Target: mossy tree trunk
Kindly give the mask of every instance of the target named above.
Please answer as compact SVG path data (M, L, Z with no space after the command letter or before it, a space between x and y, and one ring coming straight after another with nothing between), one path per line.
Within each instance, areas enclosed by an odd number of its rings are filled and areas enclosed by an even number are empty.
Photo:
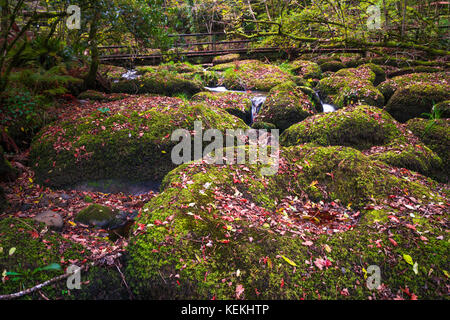
M101 16L101 12L98 6L93 10L95 10L94 17L91 23L89 34L89 39L91 55L91 62L90 66L89 71L85 79L84 85L87 90L88 88L95 89L96 87L96 81L99 64L99 55L97 37L99 22Z

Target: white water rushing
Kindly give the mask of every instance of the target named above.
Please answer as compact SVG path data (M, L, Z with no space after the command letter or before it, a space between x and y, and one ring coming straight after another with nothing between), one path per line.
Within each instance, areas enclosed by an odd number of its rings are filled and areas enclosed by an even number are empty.
M250 99L252 103L251 114L251 123L253 123L254 118L259 111L260 111L263 106L264 102L266 101L267 93L256 91L249 91L252 96ZM225 87L224 86L221 86L217 87L205 87L205 89L211 92L232 92L247 93L248 91L229 90Z

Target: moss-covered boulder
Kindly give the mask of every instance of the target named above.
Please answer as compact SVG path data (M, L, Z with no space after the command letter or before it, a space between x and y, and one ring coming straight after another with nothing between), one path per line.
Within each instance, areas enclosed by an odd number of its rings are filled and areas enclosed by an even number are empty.
M396 119L401 122L405 122L413 118L425 116L422 114L431 112L434 104L450 99L450 85L432 84L420 84L418 83L409 85L396 91L390 99L386 106L386 110Z
M375 85L377 85L385 80L386 76L384 70L380 66L373 64L364 64L354 68L350 68L338 70L335 74L336 76L355 77L359 79L368 81Z
M348 107L335 112L316 115L292 126L281 135L280 140L281 145L286 146L290 146L312 142L325 146L334 145L349 146L360 150L364 150L373 146L377 146L387 144L397 139L401 132L397 127L395 121L390 115L378 108L369 106L359 106L355 107Z
M200 81L204 86L209 87L213 87L219 85L219 84L221 77L220 73L214 71L202 70L190 73L187 73L179 74L183 77L190 80Z
M338 108L341 108L349 105L360 104L366 104L381 107L384 105L384 98L380 91L375 88L372 84L371 81L362 79L354 75L349 76L336 73L329 77L323 79L318 83L317 88L325 102L333 104ZM374 73L367 68L361 69L364 73L368 73L373 80L374 78ZM348 70L342 73L352 73Z
M272 123L277 128L283 131L290 127L292 125L303 120L317 112L310 98L302 91L300 87L296 86L292 82L291 86L282 85L272 88L263 106L260 111L256 116L254 120L255 123L260 122Z
M43 230L45 226L30 219L16 218L5 218L0 221L0 266L2 274L2 284L0 287L0 295L16 293L34 286L60 275L64 274L64 269L68 266L66 261L71 261L75 264L82 266L82 261L91 254L82 245L76 244L54 232ZM42 299L40 293L51 299L62 298L61 290L67 290L66 281L62 281L46 286L41 289L21 298L24 299ZM48 270L38 269L48 267Z
M75 221L86 225L99 227L106 228L110 226L114 225L118 223L117 218L119 211L106 206L101 205L97 204L93 204L81 210L75 217Z
M446 100L438 103L434 105L434 107L433 111L436 111L440 116L440 118L450 118L450 100Z
M446 175L447 181L450 175L450 119L439 119L431 122L428 120L416 118L410 120L406 123L406 127L416 135L424 144L435 152L443 161L444 174Z
M317 63L311 61L301 60L296 60L291 63L293 73L302 77L305 79L320 79L322 75L322 71L320 67Z
M443 162L439 155L422 143L416 143L416 144L407 142L402 144L399 139L389 145L378 147L373 147L372 149L365 152L372 159L382 161L392 166L400 168L406 168L409 170L415 171L439 181L444 182L448 182L448 170L444 167Z
M123 99L127 97L127 95L125 94L108 94L101 92L93 90L87 90L78 95L77 99L82 100L103 101L114 101Z
M265 122L254 122L253 124L252 122L251 128L256 129L261 129L266 130L277 129L277 128L274 124Z
M245 123L250 123L251 119L251 114L252 102L249 95L247 93L235 92L199 92L190 99L193 101L203 102L207 105L212 106L223 109L229 113L242 119Z
M333 60L329 61L325 61L319 64L320 67L323 72L329 72L327 71L335 72L346 67L341 61Z
M127 68L112 65L108 65L102 64L99 67L99 73L111 80L118 80L122 79L123 74L127 73Z
M126 276L132 290L139 298L188 299L318 299L331 299L342 298L365 299L369 296L383 297L385 291L370 291L366 286L364 270L376 263L382 270L383 284L395 293L406 286L422 299L444 295L445 287L426 276L431 265L441 280L445 279L446 257L449 245L446 240L436 240L435 235L440 234L439 221L429 222L433 227L428 242L416 245L420 240L410 228L402 227L380 229L370 218L363 223L352 222L353 216L365 216L376 204L380 211L385 198L414 197L422 204L434 199L425 179L412 182L408 176L394 175L391 168L377 161L372 161L354 149L342 147L317 147L305 145L281 150L279 174L272 176L262 176L257 166L206 166L202 164L192 164L179 167L167 176L164 191L145 206L138 221L139 229L130 241ZM325 206L342 210L342 224L334 224L335 231L330 230L319 236L314 235L315 230L328 229ZM410 265L402 261L402 254L409 254L424 267L423 277L415 276ZM409 223L412 218L405 211L403 219ZM363 208L366 204L369 209L358 211L349 208ZM385 248L394 253L387 258ZM398 246L393 246L388 238L392 238ZM315 216L318 222L310 217Z
M287 129L280 137L280 143L284 146L289 146L312 142L325 146L334 145L339 145L352 147L362 151L373 159L382 161L390 165L415 171L434 178L439 178L442 174L443 167L442 162L438 155L424 145L419 143L415 137L409 134L387 113L379 108L367 106L346 107L333 113L315 115Z
M141 181L158 180L175 167L171 160L171 149L179 142L171 141L171 134L177 129L194 130L194 121L202 121L204 129L213 128L223 131L227 129L248 128L242 120L229 114L223 110L202 104L183 103L180 99L157 97L136 97L125 102L109 103L104 106L112 109L109 114L94 112L90 115L74 119L70 119L51 124L43 129L35 139L31 147L30 159L38 182L52 186L74 185L80 182L95 181L106 179L126 179L130 181Z
M225 54L227 55L218 56L213 58L213 63L214 65L227 63L235 61L240 59L240 55L238 54Z
M265 64L257 60L243 60L233 62L231 66L224 71L224 78L223 83L228 89L239 90L253 90L268 91L272 88L291 79L290 75L276 66Z
M387 103L395 92L399 89L405 88L410 85L417 84L426 84L441 85L448 86L449 73L443 72L438 73L414 73L400 76L396 76L383 82L376 87L384 96Z
M174 70L191 70L190 66L185 67L181 66L173 66L173 70L169 68L143 67L139 68L138 71L143 74L138 78L133 80L123 80L113 83L111 90L115 93L141 94L146 93L159 94L169 96L173 96L179 94L184 94L190 96L203 90L203 87L200 81L187 79Z

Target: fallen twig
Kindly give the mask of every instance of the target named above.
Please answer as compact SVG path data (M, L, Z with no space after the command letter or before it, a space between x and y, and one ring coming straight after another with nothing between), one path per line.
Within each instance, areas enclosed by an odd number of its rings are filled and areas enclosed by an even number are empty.
M64 279L67 278L73 274L74 273L67 273L51 279L44 282L33 287L16 293L4 295L0 295L0 300L6 300L15 299L37 291L50 284Z

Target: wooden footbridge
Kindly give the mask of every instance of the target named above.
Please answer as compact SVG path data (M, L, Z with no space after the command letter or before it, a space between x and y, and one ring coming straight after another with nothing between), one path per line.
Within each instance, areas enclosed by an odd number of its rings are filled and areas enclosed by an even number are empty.
M193 34L176 34L168 36L174 38L173 47L165 52L158 49L154 49L123 46L107 46L99 47L101 54L100 61L105 64L124 65L157 65L168 60L181 61L179 60L201 63L210 63L214 57L227 54L236 53L248 57L269 56L273 54L278 55L291 56L307 52L351 52L364 53L365 51L361 49L332 48L322 49L285 48L277 47L253 47L252 45L256 40L243 39L233 40L226 40L226 33L197 33Z

